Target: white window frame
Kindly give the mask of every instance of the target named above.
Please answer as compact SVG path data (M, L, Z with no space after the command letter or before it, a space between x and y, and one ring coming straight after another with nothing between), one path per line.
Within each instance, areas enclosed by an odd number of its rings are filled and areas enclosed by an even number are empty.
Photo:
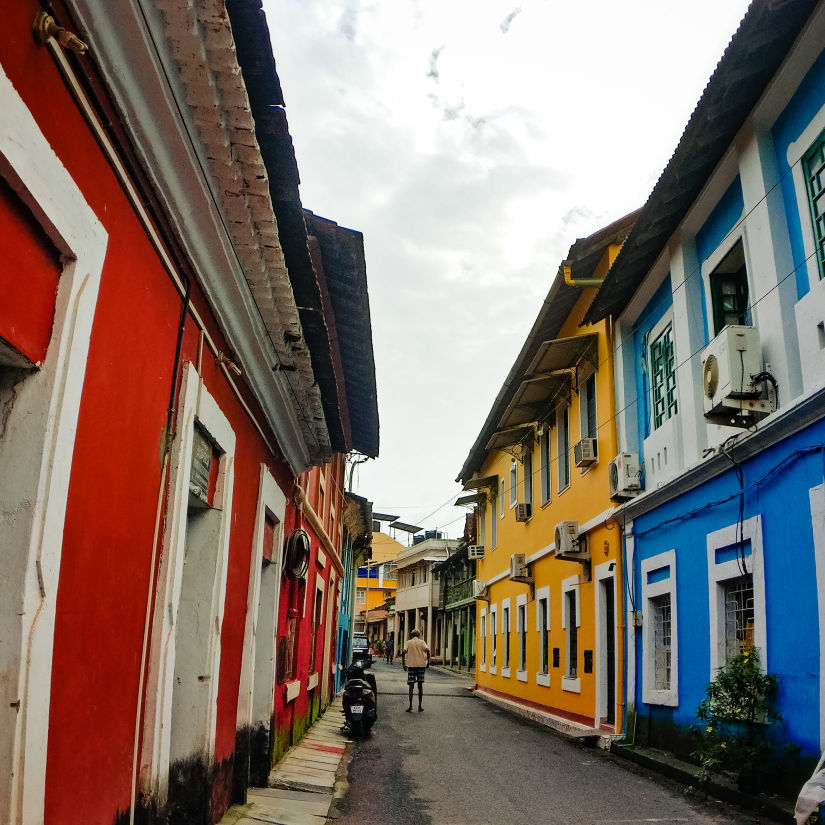
M486 511L487 505L485 500L478 506L477 510L479 518L478 533L478 542L482 547L486 546Z
M0 159L7 184L27 204L46 235L65 259L58 282L50 345L39 371L24 381L6 424L6 440L16 431L20 416L35 408L49 412L47 426L29 438L4 443L4 466L27 468L26 476L11 474L12 490L3 490L3 504L11 513L31 508L33 521L17 520L23 535L12 533L12 526L4 526L4 551L17 553L16 546L27 548L18 559L21 571L8 585L19 594L14 648L9 641L1 664L19 705L9 722L11 729L2 739L5 769L0 784L0 800L19 799L24 807L23 823L43 822L56 604L59 587L64 525L77 424L92 329L109 236L79 188L50 145L27 106L0 65L0 103L5 117L0 135ZM0 821L16 816L0 802Z
M495 675L497 674L497 624L497 605L494 604L490 606L488 617L489 615L490 627L489 627L491 642L491 652L489 669L489 673Z
M598 414L597 372L593 369L579 385L579 410L580 438L592 437L598 441L598 431L599 427ZM596 409L596 432L592 435L587 432L588 423L587 409L589 398L588 382L592 379L593 383L593 394L595 399ZM599 454L597 450L597 462ZM582 468L586 471L589 468Z
M527 657L527 634L528 620L527 593L517 595L516 600L517 633L518 643L517 647L518 659L516 677L518 681L528 682ZM521 667L523 661L525 667Z
M276 651L275 632L279 610L279 604L283 532L286 508L286 496L278 486L268 467L262 463L260 470L259 495L253 536L244 638L244 655L242 660L237 715L237 729L240 730L249 725L263 725L268 731L271 721L271 710L273 706L276 665ZM276 582L273 599L261 599L264 542L268 515L276 521L272 560L266 576ZM265 630L271 627L271 635Z
M479 670L482 672L486 672L487 668L487 652L486 648L487 636L487 608L481 608L480 613L479 631L480 637L480 649L481 653L479 665Z
M221 652L220 637L225 601L234 481L235 435L227 418L203 383L194 365L187 361L183 371L178 430L172 449L167 518L157 584L146 694L146 706L142 763L150 768L143 777L143 791L162 795L172 759L172 725L176 646L176 622L181 601L188 522L188 502L192 452L196 419L223 453L220 460L219 482L215 495L215 509L223 513L218 538L217 563L212 586L214 596L209 624L213 628L207 674L210 693L205 723L204 753L208 761L214 756Z
M676 551L672 549L641 561L641 581L643 624L642 693L643 701L648 704L675 707L679 705L678 686L678 642L676 560ZM670 688L664 689L655 689L655 649L653 611L652 600L666 594L670 595L671 625L671 673ZM668 577L659 581L648 583L649 574L664 568L668 568Z
M733 524L708 534L707 541L708 594L710 639L710 667L709 680L713 679L726 660L724 593L724 583L741 576L740 560L734 559L716 563L716 553L719 549L734 545L738 542L738 524ZM754 598L754 646L759 649L761 668L766 672L768 660L765 589L761 516L757 515L745 520L742 525L742 540L750 543L751 553L745 557L745 570L752 575Z
M550 687L550 675L552 659L552 650L548 638L547 647L547 651L546 672L542 672L541 662L542 650L542 641L541 636L543 629L541 626L541 611L538 606L544 601L546 604L546 608L547 624L546 631L549 635L551 625L550 614L550 586L537 588L535 596L536 602L536 628L539 638L539 644L538 655L539 663L536 675L536 684L541 686Z
M511 509L516 506L518 498L518 467L517 463L514 459L510 465L509 474L510 489L509 502Z
M501 606L501 624L503 655L501 671L501 676L508 679L511 675L511 665L510 661L511 657L511 602L510 598L502 599Z
M495 550L497 546L498 531L497 524L498 519L496 517L496 502L493 498L490 503L491 504L490 511L490 530L491 534L490 539L490 549Z
M572 464L570 456L571 443L570 435L569 407L566 403L559 406L556 413L556 435L558 464L557 469L557 482L559 495L570 487L572 475ZM567 468L567 479L563 481L562 474L563 464L561 458L562 454L566 454ZM561 424L562 419L565 423L563 428ZM563 433L565 436L564 445L562 437Z
M523 481L524 503L529 504L531 508L531 518L532 516L533 492L533 470L532 449L527 449L523 454Z
M540 484L541 506L543 507L550 503L552 499L552 455L550 430L545 424L539 439L540 473Z
M502 519L505 517L506 507L506 481L504 477L500 478L499 497L499 518Z
M575 608L575 624L578 630L581 626L580 586L579 574L563 579L561 584L562 596L562 628L565 632L565 675L569 672L569 639L567 635L568 626L567 615L567 595L571 590L574 594ZM581 677L578 675L581 671L581 641L577 632L577 676L573 677L566 675L562 676L562 690L569 692L581 693Z

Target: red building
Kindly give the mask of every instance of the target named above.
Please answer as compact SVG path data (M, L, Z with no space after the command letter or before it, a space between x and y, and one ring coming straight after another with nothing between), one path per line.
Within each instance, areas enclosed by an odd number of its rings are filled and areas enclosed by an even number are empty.
M54 21L43 20L39 2L22 0L7 7L0 51L0 237L3 259L0 310L0 765L0 823L214 823L303 731L329 700L334 671L345 453L378 454L378 421L362 237L301 210L297 170L266 26L258 0L168 0L117 5L91 0L54 3Z

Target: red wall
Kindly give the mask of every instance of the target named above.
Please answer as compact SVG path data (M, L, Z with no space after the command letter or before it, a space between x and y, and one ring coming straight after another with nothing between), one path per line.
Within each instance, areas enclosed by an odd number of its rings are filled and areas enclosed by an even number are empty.
M22 0L5 8L4 36L0 41L0 62L110 236L91 339L68 497L56 617L45 806L47 825L75 822L108 825L129 806L141 654L148 593L157 571L150 569L161 471L161 447L172 378L181 300L58 74L47 50L34 44L30 26L41 4ZM202 371L208 391L215 397L236 433L235 481L219 687L216 763L224 766L220 784L232 786L225 767L233 752L251 547L261 462L268 462L279 484L289 492L293 483L287 467L275 463L212 360L206 356ZM34 361L42 358L50 332L56 280L53 255L47 248L35 259L39 241L34 233L30 246L41 280L30 282L26 350ZM183 343L182 360L197 360L198 332L189 318ZM211 326L210 335L224 345L197 285L191 298ZM0 314L0 336L9 324ZM228 792L216 794L221 803L228 802ZM17 225L14 239L27 237ZM23 300L11 311L19 318Z

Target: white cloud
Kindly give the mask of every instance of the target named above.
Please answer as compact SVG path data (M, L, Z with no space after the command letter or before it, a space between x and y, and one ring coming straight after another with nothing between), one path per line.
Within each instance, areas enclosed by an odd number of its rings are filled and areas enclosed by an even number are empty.
M404 520L422 519L449 496L456 476L531 325L561 259L574 241L642 205L675 147L694 106L746 8L748 0L695 0L690 5L669 0L595 1L563 4L553 0L449 0L264 0L300 171L302 203L318 214L364 232L371 302L381 421L381 458L359 469L360 491L379 508L404 505ZM447 506L426 523L438 527L454 519L453 534L462 527L462 512Z

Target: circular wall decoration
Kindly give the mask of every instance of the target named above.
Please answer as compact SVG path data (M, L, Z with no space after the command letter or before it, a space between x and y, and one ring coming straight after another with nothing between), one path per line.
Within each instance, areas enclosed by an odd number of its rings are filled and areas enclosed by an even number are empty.
M285 539L285 557L284 572L290 579L305 579L308 569L311 544L309 534L302 528L297 528Z
M707 398L712 399L716 393L718 387L719 375L719 368L717 360L715 356L711 354L705 360L703 372L703 379L704 391Z

